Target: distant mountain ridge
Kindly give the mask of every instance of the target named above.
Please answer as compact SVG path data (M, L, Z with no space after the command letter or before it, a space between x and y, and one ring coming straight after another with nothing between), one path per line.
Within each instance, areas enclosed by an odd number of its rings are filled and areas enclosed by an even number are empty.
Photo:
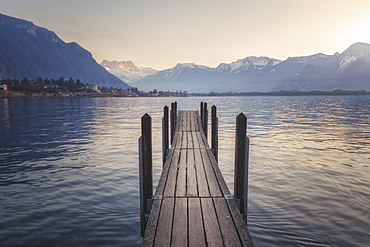
M108 72L94 60L90 52L86 50L76 43L66 43L62 40L53 32L45 28L39 27L35 25L31 22L0 14L0 77L5 78L20 78L27 77L30 79L36 79L37 77L58 79L61 77L79 79L85 83L94 84L108 87L112 86L120 88L128 88L130 86Z
M152 68L136 66L132 61L117 61L113 60L113 61L104 60L99 64L102 66L108 71L116 76L122 80L132 85L136 82L145 77L149 75L152 75L157 73L159 71Z
M170 69L160 71L154 75L150 75L140 80L135 84L139 89L148 91L154 89L166 91L185 90L191 92L227 92L229 91L240 92L288 90L330 90L338 89L347 90L370 90L370 45L365 43L357 43L352 45L341 54L327 55L320 53L309 56L291 57L283 61L277 59L266 57L247 57L228 64L224 62L215 68L193 64L178 64L174 67Z

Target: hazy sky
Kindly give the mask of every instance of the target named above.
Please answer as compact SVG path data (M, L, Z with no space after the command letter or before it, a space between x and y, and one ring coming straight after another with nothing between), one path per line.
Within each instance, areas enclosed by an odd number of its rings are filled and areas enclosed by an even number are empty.
M67 42L75 41L91 52L98 63L104 59L111 60L131 60L138 65L162 69L173 67L179 62L192 62L213 67L222 62L229 63L248 56L267 56L279 59L285 59L290 56L299 56L310 55L321 52L328 54L342 52L356 41L370 43L370 0L206 0L39 0L0 0L0 13L28 20L57 33L60 38Z

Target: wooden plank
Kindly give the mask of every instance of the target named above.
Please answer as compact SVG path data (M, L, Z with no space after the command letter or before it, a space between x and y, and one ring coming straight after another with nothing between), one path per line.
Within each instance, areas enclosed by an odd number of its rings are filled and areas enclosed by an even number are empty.
M191 125L190 120L191 122L190 116L190 112L188 111L186 115L186 130L184 131L189 131L187 132L191 131Z
M187 154L186 149L181 149L180 152L180 157L179 161L177 178L176 185L176 191L175 196L178 197L186 197L186 191L187 187L186 183L187 181L186 177L187 163Z
M176 198L175 201L174 217L173 222L172 238L171 245L174 246L187 246L188 244L188 235L187 237L188 229L188 222L187 217L188 213L187 206L187 198Z
M205 174L204 165L202 161L201 154L199 149L194 149L194 154L193 152L194 157L196 172L197 179L198 185L198 193L199 197L210 197L210 194L208 186L208 182Z
M199 149L200 148L199 143L199 141L197 137L197 133L195 132L191 132L193 144L193 148L195 149Z
M187 132L180 132L182 133L182 137L181 148L185 149L187 148L188 140L187 136Z
M196 112L191 112L191 117L190 115L191 121L191 126L190 131L194 132L195 130L196 132L196 122L195 120L197 116Z
M154 246L170 246L171 242L172 225L173 221L174 199L175 198L163 198L159 217L158 222L158 224L155 239Z
M196 132L199 143L200 148L209 148L208 142L207 142L203 133L201 132Z
M233 218L234 223L238 232L240 238L242 242L243 246L254 247L254 245L252 241L252 239L247 228L247 226L242 217L240 213L236 203L234 199L230 199L226 200L227 203L230 211Z
M162 200L154 200L148 221L143 240L142 246L145 247L149 247L153 246L154 241L155 237L156 230L161 207Z
M223 241L221 235L220 229L212 199L213 198L201 198L201 203L203 215L206 238L207 246L217 247L218 246L223 246Z
M194 130L194 131L198 131L198 132L200 131L199 126L198 117L199 119L199 112L197 111L196 110L193 116Z
M177 118L177 123L175 131L181 131L182 127L181 116L183 112L184 111L179 111L178 114L179 114Z
M197 197L198 195L198 185L197 181L195 165L194 156L194 150L192 149L187 149L187 197Z
M177 131L176 133L175 131L175 136L173 140L173 142L171 148L174 149L181 148L181 144L183 136L183 132L181 132Z
M203 221L201 208L200 199L201 198L188 198L189 226L189 247L191 247L206 246Z
M181 130L179 127L178 131L183 131L186 126L186 123L184 122L185 118L183 117L187 114L186 113L185 111L182 111L180 115L179 113L179 117L178 121L181 122Z
M220 187L224 195L231 195L231 194L223 177L221 172L219 168L216 160L214 156L212 151L208 149L207 152L207 153L212 165L212 167L214 171Z
M188 143L187 148L189 149L193 149L194 147L194 142L192 133L194 132L186 132L187 136Z
M168 157L165 164L164 165L161 176L160 177L155 193L155 195L163 195L163 193L166 183L168 177L169 169L171 165L172 159L176 159L176 157L174 155L174 149L170 149L169 154L168 152Z
M204 165L206 177L207 177L209 187L211 196L214 197L222 197L223 195L214 171L210 160L208 156L207 151L206 149L199 149L201 150L202 160Z
M164 189L163 196L170 197L174 197L175 195L176 184L177 176L177 168L180 156L180 149L175 149L173 155L174 156L171 161L171 164L169 165L169 169L167 177L166 184Z
M214 203L217 214L218 220L220 226L221 232L225 247L234 247L241 246L241 243L239 239L237 231L234 224L233 219L231 215L227 204L225 198L214 198Z
M181 131L189 131L188 128L189 128L189 124L188 117L189 113L187 112L185 112L185 114L183 116L184 125Z

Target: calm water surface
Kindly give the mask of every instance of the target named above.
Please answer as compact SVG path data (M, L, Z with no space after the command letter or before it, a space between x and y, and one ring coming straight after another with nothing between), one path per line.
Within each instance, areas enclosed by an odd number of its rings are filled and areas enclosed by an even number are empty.
M370 246L370 97L329 97L228 97L206 98L144 98L0 99L0 246L140 246L137 139L140 135L140 117L147 112L153 117L154 153L154 181L156 185L161 172L161 118L164 105L177 101L180 109L198 109L201 100L218 106L219 124L220 167L229 186L233 191L233 172L235 116L242 111L248 116L248 135L251 140L248 226L256 246Z

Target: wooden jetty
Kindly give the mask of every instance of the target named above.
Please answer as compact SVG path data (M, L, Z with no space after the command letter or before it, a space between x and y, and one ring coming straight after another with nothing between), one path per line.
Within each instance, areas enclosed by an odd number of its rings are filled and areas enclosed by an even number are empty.
M206 103L201 103L201 114L197 111L177 111L177 103L172 103L170 117L168 113L168 107L164 107L163 130L163 158L164 164L162 173L154 195L152 186L151 141L151 122L149 114L145 114L142 119L142 136L139 140L140 152L141 218L141 227L143 239L143 246L254 246L248 231L246 223L246 213L248 165L248 139L246 135L246 118L244 114L237 116L237 128L241 128L241 136L236 138L236 163L239 158L239 164L235 163L235 198L230 192L225 182L217 163L217 126L216 107L212 106L212 147L209 146L206 136L208 124L206 118L208 114ZM171 124L171 132L168 125L169 120ZM169 147L169 138L171 142L171 147Z

